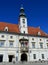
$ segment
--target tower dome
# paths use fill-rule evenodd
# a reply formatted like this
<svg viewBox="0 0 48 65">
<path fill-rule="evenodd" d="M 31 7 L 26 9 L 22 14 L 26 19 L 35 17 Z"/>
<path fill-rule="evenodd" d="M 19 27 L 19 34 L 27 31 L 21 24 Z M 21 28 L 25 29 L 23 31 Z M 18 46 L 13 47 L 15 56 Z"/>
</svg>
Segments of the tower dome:
<svg viewBox="0 0 48 65">
<path fill-rule="evenodd" d="M 18 16 L 22 16 L 26 17 L 23 6 L 21 6 L 20 11 L 20 15 Z"/>
</svg>

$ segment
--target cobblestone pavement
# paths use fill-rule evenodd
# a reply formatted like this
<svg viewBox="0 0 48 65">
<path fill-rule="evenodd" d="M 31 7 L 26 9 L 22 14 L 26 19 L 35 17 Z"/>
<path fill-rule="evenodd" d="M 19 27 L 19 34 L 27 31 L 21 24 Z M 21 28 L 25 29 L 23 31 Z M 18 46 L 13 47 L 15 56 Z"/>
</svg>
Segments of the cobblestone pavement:
<svg viewBox="0 0 48 65">
<path fill-rule="evenodd" d="M 48 65 L 48 62 L 22 62 L 24 63 L 20 62 L 12 63 L 14 62 L 10 63 L 0 63 L 0 65 Z"/>
</svg>

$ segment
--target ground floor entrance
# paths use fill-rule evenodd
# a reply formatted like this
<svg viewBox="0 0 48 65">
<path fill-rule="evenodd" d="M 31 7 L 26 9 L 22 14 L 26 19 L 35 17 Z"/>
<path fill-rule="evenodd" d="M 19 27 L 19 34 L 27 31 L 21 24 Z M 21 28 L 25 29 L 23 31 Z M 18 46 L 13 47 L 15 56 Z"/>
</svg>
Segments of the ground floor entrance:
<svg viewBox="0 0 48 65">
<path fill-rule="evenodd" d="M 21 54 L 21 61 L 27 61 L 27 55 L 28 54 L 25 53 Z"/>
<path fill-rule="evenodd" d="M 0 55 L 0 62 L 3 62 L 3 55 Z"/>
<path fill-rule="evenodd" d="M 12 62 L 12 60 L 14 57 L 14 55 L 8 55 L 9 59 L 9 62 Z"/>
</svg>

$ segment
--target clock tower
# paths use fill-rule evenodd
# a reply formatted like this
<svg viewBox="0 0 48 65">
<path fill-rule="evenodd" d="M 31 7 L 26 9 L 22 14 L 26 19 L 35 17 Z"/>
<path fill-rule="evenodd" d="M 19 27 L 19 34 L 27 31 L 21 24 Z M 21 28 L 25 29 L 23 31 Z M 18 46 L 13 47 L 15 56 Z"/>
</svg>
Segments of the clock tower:
<svg viewBox="0 0 48 65">
<path fill-rule="evenodd" d="M 19 27 L 20 33 L 27 34 L 28 33 L 27 22 L 27 18 L 24 12 L 24 8 L 22 6 L 20 9 L 19 21 Z"/>
</svg>

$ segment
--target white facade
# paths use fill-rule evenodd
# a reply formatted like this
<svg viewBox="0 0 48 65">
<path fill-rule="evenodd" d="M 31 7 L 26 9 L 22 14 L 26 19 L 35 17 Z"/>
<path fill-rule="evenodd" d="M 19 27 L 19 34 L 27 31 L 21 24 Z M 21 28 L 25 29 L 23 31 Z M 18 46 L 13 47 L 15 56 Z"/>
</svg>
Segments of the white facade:
<svg viewBox="0 0 48 65">
<path fill-rule="evenodd" d="M 27 54 L 28 60 L 29 61 L 38 61 L 39 59 L 44 60 L 47 60 L 48 58 L 48 48 L 47 44 L 48 42 L 48 38 L 39 37 L 35 37 L 31 36 L 30 38 L 30 36 L 26 37 L 28 36 L 18 35 L 10 34 L 0 33 L 0 43 L 3 39 L 4 41 L 3 40 L 4 45 L 2 45 L 4 46 L 0 45 L 0 55 L 3 55 L 3 62 L 9 62 L 9 58 L 8 55 L 14 55 L 16 59 L 16 56 L 18 58 L 17 61 L 20 61 L 21 57 L 21 53 L 22 54 L 20 50 L 21 42 L 20 44 L 19 39 L 24 38 L 22 37 L 27 38 L 28 38 L 29 42 L 28 40 L 28 48 L 29 46 L 28 52 L 24 52 Z M 33 41 L 35 43 L 35 47 L 33 49 L 32 45 Z M 11 47 L 10 42 L 11 40 L 13 42 L 13 45 Z M 33 58 L 33 54 L 36 54 L 36 59 Z M 40 43 L 43 43 L 43 48 L 41 48 Z M 42 54 L 44 54 L 44 58 L 42 59 Z M 10 36 L 13 36 L 12 40 L 10 37 Z M 4 38 L 2 38 L 2 35 L 4 35 Z M 34 38 L 34 40 L 31 39 Z M 41 42 L 40 40 L 41 38 Z"/>
<path fill-rule="evenodd" d="M 21 34 L 14 34 L 14 33 L 0 32 L 0 58 L 1 60 L 0 60 L 0 63 L 2 60 L 3 62 L 11 62 L 14 55 L 14 58 L 16 59 L 16 61 L 21 61 L 22 59 L 21 59 L 22 57 L 20 56 L 25 53 L 27 56 L 25 57 L 26 58 L 26 61 L 30 62 L 29 61 L 39 61 L 40 58 L 41 60 L 45 60 L 45 61 L 48 60 L 48 37 L 43 37 L 43 36 L 33 36 L 33 35 L 28 35 L 27 18 L 25 16 L 20 16 L 19 29 Z M 24 19 L 24 23 L 23 23 L 23 19 Z M 26 45 L 24 43 L 27 43 Z M 24 33 L 23 35 L 22 33 Z M 24 58 L 23 60 L 25 60 Z M 7 31 L 9 31 L 7 30 Z M 27 48 L 27 49 L 26 49 Z M 24 55 L 25 56 L 25 55 Z"/>
<path fill-rule="evenodd" d="M 24 17 L 20 17 L 20 23 L 19 21 L 20 25 L 19 23 L 20 32 L 23 33 L 25 32 L 27 34 L 28 33 L 27 24 L 27 18 Z"/>
</svg>

